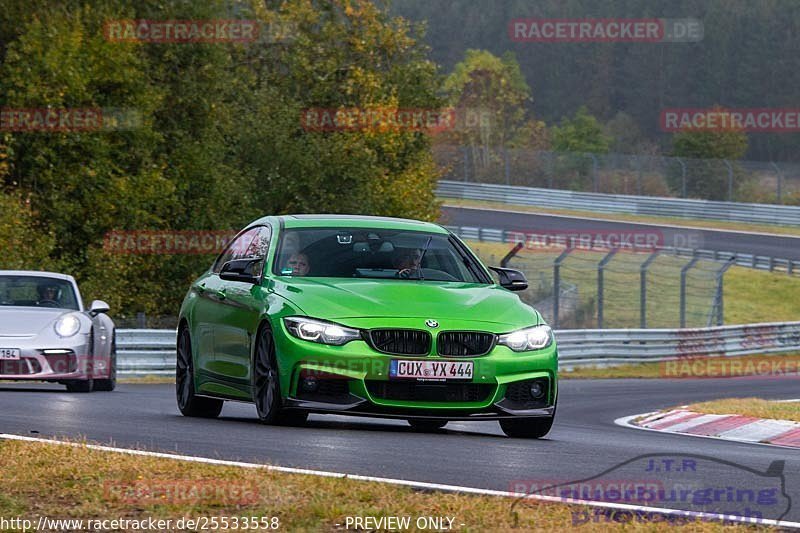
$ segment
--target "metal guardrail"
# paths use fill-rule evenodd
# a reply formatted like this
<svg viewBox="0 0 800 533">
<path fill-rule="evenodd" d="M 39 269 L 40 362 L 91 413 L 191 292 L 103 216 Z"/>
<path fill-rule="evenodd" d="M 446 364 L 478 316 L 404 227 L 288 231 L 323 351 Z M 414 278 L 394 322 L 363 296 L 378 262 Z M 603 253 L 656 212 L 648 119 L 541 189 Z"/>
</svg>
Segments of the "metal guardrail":
<svg viewBox="0 0 800 533">
<path fill-rule="evenodd" d="M 717 356 L 737 356 L 753 354 L 773 354 L 800 351 L 800 322 L 720 326 L 703 328 L 666 329 L 562 330 L 556 332 L 555 336 L 559 346 L 560 366 L 603 365 L 676 360 L 681 358 Z"/>
<path fill-rule="evenodd" d="M 117 347 L 117 366 L 118 374 L 125 376 L 146 375 L 174 375 L 175 371 L 176 351 L 176 330 L 144 329 L 118 329 L 116 333 Z"/>
<path fill-rule="evenodd" d="M 589 210 L 601 213 L 614 213 L 706 219 L 740 222 L 800 226 L 800 207 L 794 206 L 655 197 L 594 193 L 481 183 L 440 180 L 436 193 L 438 197 L 491 201 L 514 204 L 567 209 Z"/>
<path fill-rule="evenodd" d="M 678 329 L 614 329 L 592 330 L 561 330 L 554 332 L 559 348 L 560 367 L 611 365 L 616 364 L 675 360 L 683 357 L 732 356 L 755 354 L 772 354 L 800 351 L 800 322 L 789 322 Z M 142 375 L 173 375 L 175 370 L 175 346 L 176 332 L 172 330 L 136 330 L 124 329 L 117 331 L 118 361 L 118 373 L 123 376 Z"/>
<path fill-rule="evenodd" d="M 800 275 L 800 261 L 773 257 L 716 250 L 670 247 L 658 247 L 662 252 L 678 256 L 719 261 L 727 261 L 732 260 L 736 265 L 760 270 L 785 272 L 791 275 Z M 538 236 L 537 232 L 527 232 L 523 234 L 519 231 L 476 227 L 456 226 L 443 226 L 463 239 L 489 242 L 512 243 L 519 242 L 520 235 L 527 238 Z"/>
</svg>

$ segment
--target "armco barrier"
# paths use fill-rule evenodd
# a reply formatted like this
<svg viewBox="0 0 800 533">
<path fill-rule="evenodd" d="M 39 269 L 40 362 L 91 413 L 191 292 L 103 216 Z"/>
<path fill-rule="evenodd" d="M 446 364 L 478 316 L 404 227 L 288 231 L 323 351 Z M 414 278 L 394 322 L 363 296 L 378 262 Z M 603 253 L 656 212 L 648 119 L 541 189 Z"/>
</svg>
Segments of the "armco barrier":
<svg viewBox="0 0 800 533">
<path fill-rule="evenodd" d="M 492 201 L 504 203 L 554 208 L 588 210 L 600 213 L 618 213 L 718 220 L 751 223 L 759 223 L 800 226 L 800 207 L 792 206 L 654 197 L 581 192 L 492 184 L 440 180 L 436 193 L 437 197 Z"/>
<path fill-rule="evenodd" d="M 118 329 L 116 333 L 117 355 L 117 364 L 118 374 L 125 376 L 138 375 L 174 375 L 175 371 L 176 351 L 176 330 L 140 329 Z"/>
<path fill-rule="evenodd" d="M 555 334 L 559 347 L 560 366 L 605 365 L 672 360 L 683 357 L 732 356 L 755 354 L 773 354 L 800 351 L 800 322 L 789 322 L 723 326 L 704 328 L 662 329 L 646 329 L 560 330 Z"/>
<path fill-rule="evenodd" d="M 772 354 L 800 351 L 800 322 L 790 322 L 679 329 L 614 329 L 592 330 L 561 330 L 554 333 L 559 347 L 559 359 L 561 367 L 605 365 L 673 360 L 681 357 L 732 356 L 754 354 Z M 120 375 L 173 375 L 175 370 L 175 342 L 176 334 L 175 330 L 117 330 L 118 370 Z"/>
</svg>

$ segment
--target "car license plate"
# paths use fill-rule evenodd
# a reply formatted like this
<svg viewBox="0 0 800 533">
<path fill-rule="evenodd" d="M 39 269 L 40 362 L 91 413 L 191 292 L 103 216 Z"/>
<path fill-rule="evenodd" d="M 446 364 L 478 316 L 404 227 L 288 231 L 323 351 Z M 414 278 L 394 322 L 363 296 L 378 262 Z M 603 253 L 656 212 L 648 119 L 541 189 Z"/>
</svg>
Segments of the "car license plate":
<svg viewBox="0 0 800 533">
<path fill-rule="evenodd" d="M 20 360 L 21 354 L 19 349 L 5 348 L 0 348 L 0 360 Z"/>
<path fill-rule="evenodd" d="M 390 378 L 403 378 L 433 380 L 470 380 L 473 376 L 473 362 L 431 361 L 392 360 L 390 364 L 389 375 Z"/>
</svg>

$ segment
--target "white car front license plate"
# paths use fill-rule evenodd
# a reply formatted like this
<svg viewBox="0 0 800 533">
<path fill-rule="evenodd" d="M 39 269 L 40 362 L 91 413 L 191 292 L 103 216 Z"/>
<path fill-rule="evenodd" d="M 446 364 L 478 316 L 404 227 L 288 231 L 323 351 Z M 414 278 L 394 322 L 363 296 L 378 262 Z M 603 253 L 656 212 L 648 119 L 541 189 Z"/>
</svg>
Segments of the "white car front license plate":
<svg viewBox="0 0 800 533">
<path fill-rule="evenodd" d="M 431 361 L 397 360 L 392 360 L 390 364 L 389 377 L 403 379 L 403 378 L 433 380 L 471 380 L 473 376 L 473 362 Z"/>
<path fill-rule="evenodd" d="M 12 348 L 0 348 L 0 360 L 20 360 L 21 356 L 21 352 L 20 349 Z"/>
</svg>

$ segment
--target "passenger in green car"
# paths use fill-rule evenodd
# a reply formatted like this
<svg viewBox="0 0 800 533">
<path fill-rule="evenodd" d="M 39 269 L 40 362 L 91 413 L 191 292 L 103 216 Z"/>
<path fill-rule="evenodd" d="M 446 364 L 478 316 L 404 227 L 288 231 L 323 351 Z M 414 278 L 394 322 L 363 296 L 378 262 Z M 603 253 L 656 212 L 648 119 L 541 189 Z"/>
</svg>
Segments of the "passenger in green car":
<svg viewBox="0 0 800 533">
<path fill-rule="evenodd" d="M 310 269 L 310 264 L 307 256 L 302 253 L 291 254 L 286 266 L 291 270 L 291 276 L 307 276 Z"/>
</svg>

